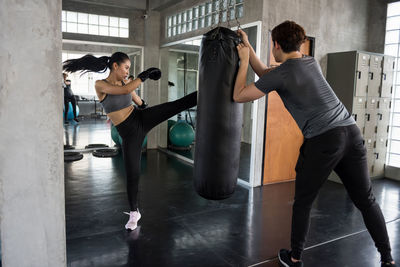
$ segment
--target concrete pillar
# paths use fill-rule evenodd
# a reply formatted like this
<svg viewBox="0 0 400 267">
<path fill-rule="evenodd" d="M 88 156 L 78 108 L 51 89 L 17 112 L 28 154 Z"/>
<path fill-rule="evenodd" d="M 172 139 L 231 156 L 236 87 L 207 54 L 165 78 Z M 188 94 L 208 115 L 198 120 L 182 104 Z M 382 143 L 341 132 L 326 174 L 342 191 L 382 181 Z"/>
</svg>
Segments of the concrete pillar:
<svg viewBox="0 0 400 267">
<path fill-rule="evenodd" d="M 144 54 L 144 70 L 150 67 L 156 67 L 160 68 L 160 64 L 159 60 L 160 56 L 160 16 L 159 12 L 149 11 L 148 16 L 145 20 L 144 43 L 145 41 Z M 149 80 L 144 83 L 144 95 L 150 106 L 160 104 L 160 94 L 159 89 L 160 80 L 158 81 Z M 151 149 L 157 148 L 158 143 L 159 129 L 159 125 L 149 132 L 148 137 L 148 148 Z M 167 88 L 163 88 L 163 90 L 167 90 Z M 164 76 L 168 73 L 163 73 Z"/>
<path fill-rule="evenodd" d="M 6 267 L 41 266 L 66 266 L 66 257 L 64 186 L 62 110 L 61 63 L 61 0 L 38 0 L 32 1 L 0 0 L 0 142 L 0 217 L 2 264 Z"/>
<path fill-rule="evenodd" d="M 160 68 L 164 74 L 161 78 L 159 83 L 160 85 L 160 102 L 163 103 L 168 102 L 169 92 L 168 82 L 169 74 L 169 48 L 164 48 L 160 49 Z M 159 131 L 158 136 L 158 145 L 165 148 L 167 147 L 168 137 L 168 130 L 167 121 L 166 121 L 162 123 L 161 123 L 158 130 Z"/>
</svg>

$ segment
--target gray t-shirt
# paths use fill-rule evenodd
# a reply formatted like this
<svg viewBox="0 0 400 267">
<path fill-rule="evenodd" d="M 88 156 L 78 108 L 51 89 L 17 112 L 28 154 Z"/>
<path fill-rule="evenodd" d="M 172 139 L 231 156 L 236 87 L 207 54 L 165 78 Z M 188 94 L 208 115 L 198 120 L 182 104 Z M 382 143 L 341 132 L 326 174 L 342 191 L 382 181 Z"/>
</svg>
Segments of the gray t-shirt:
<svg viewBox="0 0 400 267">
<path fill-rule="evenodd" d="M 319 65 L 313 57 L 302 57 L 304 58 L 289 59 L 282 64 L 271 71 L 263 75 L 254 85 L 266 94 L 274 90 L 278 93 L 287 109 L 291 114 L 301 130 L 305 138 L 310 138 L 318 135 L 338 126 L 346 126 L 355 124 L 354 120 L 340 100 L 337 97 L 323 75 Z"/>
</svg>

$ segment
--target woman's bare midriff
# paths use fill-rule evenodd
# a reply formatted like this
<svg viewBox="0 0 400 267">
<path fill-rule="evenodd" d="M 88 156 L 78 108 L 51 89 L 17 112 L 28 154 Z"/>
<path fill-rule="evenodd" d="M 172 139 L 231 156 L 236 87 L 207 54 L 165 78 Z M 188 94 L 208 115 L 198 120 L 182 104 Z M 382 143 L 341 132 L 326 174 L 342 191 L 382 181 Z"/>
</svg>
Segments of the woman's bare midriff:
<svg viewBox="0 0 400 267">
<path fill-rule="evenodd" d="M 121 123 L 126 119 L 127 119 L 134 109 L 134 106 L 132 105 L 130 106 L 129 106 L 120 110 L 108 113 L 107 115 L 114 125 L 116 126 Z"/>
</svg>

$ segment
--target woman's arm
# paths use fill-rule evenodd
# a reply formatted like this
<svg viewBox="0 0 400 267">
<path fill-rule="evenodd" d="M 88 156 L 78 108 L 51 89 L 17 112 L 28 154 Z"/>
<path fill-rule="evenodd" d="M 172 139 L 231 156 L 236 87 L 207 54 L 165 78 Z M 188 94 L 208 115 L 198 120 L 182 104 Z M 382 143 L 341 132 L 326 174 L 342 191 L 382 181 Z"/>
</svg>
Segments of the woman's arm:
<svg viewBox="0 0 400 267">
<path fill-rule="evenodd" d="M 110 84 L 102 80 L 97 80 L 95 84 L 95 88 L 97 93 L 104 94 L 110 94 L 119 95 L 132 93 L 133 91 L 139 87 L 142 82 L 142 80 L 138 78 L 136 78 L 136 79 L 129 83 L 122 86 Z"/>
<path fill-rule="evenodd" d="M 265 94 L 256 87 L 253 83 L 247 86 L 246 87 L 246 82 L 247 72 L 249 64 L 249 48 L 243 44 L 239 44 L 237 47 L 240 60 L 240 64 L 234 88 L 234 92 L 233 97 L 234 101 L 242 103 L 245 102 L 249 102 L 260 98 L 265 95 Z"/>
<path fill-rule="evenodd" d="M 132 99 L 136 105 L 140 106 L 142 105 L 144 101 L 137 95 L 135 91 L 134 91 L 130 94 L 132 95 Z"/>
</svg>

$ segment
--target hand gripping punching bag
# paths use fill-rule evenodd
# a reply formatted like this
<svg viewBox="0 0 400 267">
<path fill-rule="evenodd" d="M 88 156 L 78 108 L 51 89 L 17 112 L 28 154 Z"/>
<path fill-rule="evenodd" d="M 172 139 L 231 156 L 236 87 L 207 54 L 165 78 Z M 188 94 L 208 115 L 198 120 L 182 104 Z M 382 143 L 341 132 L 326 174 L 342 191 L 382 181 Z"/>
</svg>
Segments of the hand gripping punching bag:
<svg viewBox="0 0 400 267">
<path fill-rule="evenodd" d="M 196 144 L 194 166 L 194 186 L 199 195 L 207 199 L 219 200 L 227 198 L 233 194 L 236 186 L 239 168 L 240 151 L 243 105 L 233 101 L 233 91 L 239 64 L 239 59 L 236 46 L 240 43 L 240 38 L 236 33 L 226 28 L 219 27 L 203 35 L 199 58 L 199 84 L 197 112 Z"/>
</svg>

